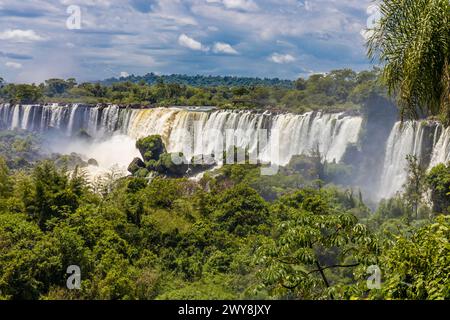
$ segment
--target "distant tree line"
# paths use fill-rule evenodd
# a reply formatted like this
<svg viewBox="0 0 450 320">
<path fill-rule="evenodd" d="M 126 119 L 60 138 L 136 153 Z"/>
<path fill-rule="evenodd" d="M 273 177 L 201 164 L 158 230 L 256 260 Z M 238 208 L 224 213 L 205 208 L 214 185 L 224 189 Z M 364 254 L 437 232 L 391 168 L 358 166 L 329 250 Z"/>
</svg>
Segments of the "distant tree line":
<svg viewBox="0 0 450 320">
<path fill-rule="evenodd" d="M 106 85 L 99 83 L 77 83 L 75 79 L 50 79 L 40 84 L 4 84 L 0 90 L 0 102 L 19 103 L 25 104 L 50 102 L 71 103 L 108 103 L 162 106 L 215 106 L 231 109 L 254 109 L 258 110 L 273 109 L 282 111 L 301 112 L 317 109 L 355 109 L 374 94 L 384 95 L 384 89 L 378 85 L 379 70 L 356 72 L 348 69 L 330 71 L 330 73 L 313 75 L 306 79 L 300 78 L 293 82 L 291 86 L 278 85 L 278 80 L 265 80 L 256 86 L 247 78 L 230 78 L 226 85 L 214 86 L 208 85 L 198 86 L 202 81 L 194 81 L 186 84 L 182 75 L 178 81 L 176 76 L 171 76 L 168 81 L 162 76 L 155 82 L 140 79 L 137 83 L 136 78 L 128 77 L 130 81 L 116 82 Z M 229 78 L 223 77 L 223 81 Z"/>
<path fill-rule="evenodd" d="M 148 73 L 142 76 L 131 75 L 126 77 L 114 78 L 110 78 L 99 82 L 104 85 L 111 85 L 120 82 L 126 82 L 139 83 L 143 81 L 147 84 L 152 85 L 156 84 L 160 82 L 197 87 L 242 86 L 252 87 L 253 86 L 276 86 L 286 88 L 293 88 L 295 84 L 295 81 L 276 78 L 239 77 L 233 76 L 208 76 L 198 75 L 192 76 L 179 74 L 163 75 L 157 75 L 153 73 Z"/>
</svg>

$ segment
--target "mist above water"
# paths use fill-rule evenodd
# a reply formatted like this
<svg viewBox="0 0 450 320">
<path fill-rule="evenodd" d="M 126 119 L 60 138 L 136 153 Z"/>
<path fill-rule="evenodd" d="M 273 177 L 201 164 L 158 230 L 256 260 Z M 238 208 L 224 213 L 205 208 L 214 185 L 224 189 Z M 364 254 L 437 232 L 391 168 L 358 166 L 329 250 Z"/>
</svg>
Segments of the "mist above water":
<svg viewBox="0 0 450 320">
<path fill-rule="evenodd" d="M 76 138 L 59 138 L 55 136 L 47 135 L 48 147 L 49 151 L 53 153 L 66 154 L 76 153 L 86 162 L 91 159 L 95 159 L 98 165 L 90 165 L 84 169 L 87 173 L 89 178 L 91 179 L 109 172 L 113 170 L 117 173 L 123 176 L 128 175 L 127 168 L 131 161 L 136 157 L 141 156 L 135 146 L 136 140 L 125 135 L 120 134 L 116 134 L 110 137 L 101 139 L 87 140 Z"/>
</svg>

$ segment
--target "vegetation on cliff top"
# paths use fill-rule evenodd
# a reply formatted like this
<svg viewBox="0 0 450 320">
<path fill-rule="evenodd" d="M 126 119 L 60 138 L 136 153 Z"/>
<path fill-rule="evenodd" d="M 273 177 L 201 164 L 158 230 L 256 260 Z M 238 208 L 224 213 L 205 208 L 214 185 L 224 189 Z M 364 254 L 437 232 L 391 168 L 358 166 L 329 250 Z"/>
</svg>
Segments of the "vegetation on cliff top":
<svg viewBox="0 0 450 320">
<path fill-rule="evenodd" d="M 345 109 L 356 109 L 372 94 L 385 95 L 384 90 L 377 84 L 379 70 L 356 72 L 346 69 L 332 71 L 325 75 L 319 74 L 313 75 L 306 79 L 300 78 L 294 82 L 292 87 L 281 86 L 243 85 L 213 86 L 197 87 L 176 82 L 159 82 L 148 84 L 143 80 L 137 83 L 129 82 L 117 82 L 108 86 L 97 83 L 85 83 L 77 84 L 75 79 L 50 79 L 39 85 L 7 84 L 0 89 L 0 101 L 4 102 L 30 104 L 39 102 L 82 103 L 108 103 L 162 106 L 215 106 L 232 109 L 237 108 L 263 110 L 268 109 L 295 112 L 301 112 L 318 109 L 340 110 Z"/>
</svg>

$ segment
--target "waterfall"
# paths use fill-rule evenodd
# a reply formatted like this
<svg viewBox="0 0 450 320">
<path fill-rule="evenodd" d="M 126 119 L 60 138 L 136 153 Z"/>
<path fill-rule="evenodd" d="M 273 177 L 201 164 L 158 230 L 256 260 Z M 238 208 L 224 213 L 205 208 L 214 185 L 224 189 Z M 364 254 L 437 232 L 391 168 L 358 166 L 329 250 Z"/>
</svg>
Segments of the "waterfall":
<svg viewBox="0 0 450 320">
<path fill-rule="evenodd" d="M 230 111 L 216 111 L 211 113 L 193 112 L 175 108 L 169 109 L 157 108 L 146 110 L 133 110 L 127 133 L 132 137 L 137 138 L 151 134 L 161 134 L 170 152 L 183 151 L 188 159 L 193 155 L 206 154 L 213 154 L 215 150 L 223 148 L 234 139 L 236 148 L 247 148 L 250 153 L 257 151 L 258 143 L 258 130 L 265 130 L 272 137 L 271 133 L 277 131 L 281 141 L 276 141 L 269 139 L 269 144 L 280 145 L 280 152 L 277 164 L 286 165 L 294 155 L 308 154 L 317 147 L 326 160 L 339 162 L 344 154 L 348 145 L 357 142 L 359 133 L 362 123 L 362 117 L 352 117 L 341 114 L 329 114 L 317 112 L 310 112 L 303 115 L 286 114 L 274 116 L 267 114 L 257 114 L 247 111 L 234 112 Z M 263 154 L 261 159 L 269 162 L 273 160 Z M 197 144 L 193 145 L 194 134 Z"/>
<path fill-rule="evenodd" d="M 440 130 L 440 126 L 435 123 L 431 123 L 415 121 L 409 121 L 402 125 L 398 121 L 394 126 L 386 144 L 385 158 L 377 196 L 379 199 L 392 197 L 397 192 L 401 190 L 407 179 L 407 163 L 406 156 L 411 155 L 416 156 L 420 164 L 426 168 L 430 168 L 436 164 L 445 160 L 448 155 L 449 139 L 443 133 L 439 139 Z"/>
<path fill-rule="evenodd" d="M 327 162 L 339 162 L 344 154 L 348 145 L 357 142 L 362 122 L 362 117 L 349 117 L 342 114 L 338 114 L 316 113 L 310 112 L 303 115 L 294 115 L 288 114 L 275 116 L 273 129 L 278 129 L 282 142 L 280 146 L 280 164 L 283 165 L 287 164 L 293 155 L 307 154 L 314 150 L 318 150 Z"/>
<path fill-rule="evenodd" d="M 446 163 L 450 161 L 450 127 L 443 131 L 439 138 L 435 144 L 431 159 L 430 165 L 429 168 L 433 168 L 435 166 L 440 163 Z M 443 129 L 439 126 L 435 127 L 442 130 Z"/>
<path fill-rule="evenodd" d="M 73 132 L 74 123 L 76 115 L 76 112 L 78 108 L 78 104 L 75 104 L 71 109 L 69 120 L 68 128 L 66 129 L 69 131 L 67 131 L 69 135 Z M 58 122 L 58 127 L 60 127 L 60 125 Z"/>
<path fill-rule="evenodd" d="M 19 128 L 20 118 L 20 109 L 21 109 L 19 105 L 16 105 L 14 108 L 11 127 L 13 129 Z"/>
<path fill-rule="evenodd" d="M 56 104 L 48 105 L 20 105 L 12 106 L 0 105 L 1 124 L 6 124 L 7 129 L 19 128 L 30 131 L 45 132 L 51 129 L 60 131 L 62 135 L 71 136 L 83 129 L 95 138 L 106 138 L 116 133 L 121 133 L 135 139 L 154 134 L 161 135 L 169 152 L 183 152 L 188 160 L 193 156 L 204 154 L 208 155 L 215 154 L 217 150 L 223 150 L 233 142 L 236 147 L 246 149 L 254 155 L 259 151 L 259 160 L 286 165 L 294 155 L 307 154 L 318 148 L 325 160 L 340 162 L 348 146 L 357 142 L 363 118 L 356 116 L 349 116 L 344 113 L 309 112 L 301 115 L 289 114 L 272 115 L 268 113 L 256 113 L 249 111 L 231 111 L 225 110 L 209 111 L 181 108 L 130 109 L 112 105 L 107 106 L 63 105 Z M 265 132 L 269 145 L 276 145 L 279 149 L 278 159 L 273 159 L 269 152 L 258 143 L 259 131 Z"/>
<path fill-rule="evenodd" d="M 31 105 L 27 105 L 23 107 L 23 115 L 21 125 L 21 129 L 26 130 L 28 127 L 30 113 L 32 109 L 33 106 Z"/>
<path fill-rule="evenodd" d="M 72 105 L 61 105 L 57 104 L 45 105 L 16 105 L 2 104 L 0 107 L 0 128 L 12 130 L 17 129 L 21 129 L 29 131 L 44 132 L 51 130 L 59 130 L 63 135 L 72 136 L 82 129 L 86 130 L 91 136 L 96 137 L 108 136 L 119 128 L 121 124 L 120 114 L 122 111 L 118 106 L 113 105 L 106 107 L 102 107 L 98 106 L 94 107 L 76 104 Z"/>
<path fill-rule="evenodd" d="M 131 142 L 142 137 L 155 134 L 161 135 L 169 152 L 182 152 L 188 160 L 197 155 L 216 155 L 229 146 L 233 140 L 236 147 L 248 150 L 252 156 L 257 155 L 257 160 L 283 165 L 287 164 L 294 155 L 305 155 L 317 150 L 327 162 L 341 162 L 349 145 L 358 143 L 363 120 L 361 116 L 353 116 L 343 113 L 309 112 L 302 114 L 285 114 L 257 113 L 249 111 L 209 110 L 176 107 L 144 109 L 123 108 L 116 105 L 99 106 L 53 104 L 47 105 L 20 105 L 0 104 L 0 128 L 10 130 L 19 129 L 43 133 L 50 131 L 62 136 L 73 136 L 83 129 L 95 139 L 106 140 L 118 135 L 125 135 L 130 139 L 122 139 L 120 145 L 124 146 L 126 141 Z M 375 197 L 379 199 L 390 197 L 401 189 L 406 180 L 407 155 L 415 155 L 424 166 L 430 168 L 439 163 L 450 161 L 450 128 L 446 129 L 436 123 L 411 121 L 402 126 L 396 122 L 385 145 L 385 156 L 381 176 L 373 181 Z M 261 144 L 261 132 L 266 135 L 267 145 L 276 147 L 278 152 L 275 156 L 268 147 Z M 129 153 L 130 161 L 136 152 L 128 152 L 126 147 L 113 152 Z M 118 156 L 111 153 L 112 158 Z"/>
</svg>

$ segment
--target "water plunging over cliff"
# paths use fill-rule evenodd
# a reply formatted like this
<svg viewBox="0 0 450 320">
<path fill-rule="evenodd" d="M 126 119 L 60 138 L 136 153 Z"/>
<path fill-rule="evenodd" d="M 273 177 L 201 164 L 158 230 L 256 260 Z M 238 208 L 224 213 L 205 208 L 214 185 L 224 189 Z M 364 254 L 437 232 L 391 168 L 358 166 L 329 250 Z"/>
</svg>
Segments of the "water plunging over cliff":
<svg viewBox="0 0 450 320">
<path fill-rule="evenodd" d="M 401 190 L 407 179 L 407 162 L 406 158 L 409 154 L 415 156 L 421 165 L 426 168 L 430 169 L 440 162 L 445 162 L 450 160 L 450 132 L 448 128 L 443 134 L 441 125 L 435 122 L 419 121 L 410 121 L 403 124 L 397 122 L 393 128 L 386 144 L 385 158 L 377 196 L 379 199 L 392 197 L 396 192 Z"/>
<path fill-rule="evenodd" d="M 439 135 L 438 132 L 435 136 L 437 140 L 435 142 L 433 151 L 430 163 L 430 169 L 440 163 L 446 163 L 450 161 L 450 128 L 444 129 L 440 126 L 436 128 L 444 131 Z"/>
<path fill-rule="evenodd" d="M 406 180 L 407 174 L 406 170 L 407 164 L 406 155 L 413 155 L 419 157 L 422 155 L 423 129 L 420 123 L 414 122 L 407 123 L 402 127 L 398 121 L 395 125 L 387 141 L 384 165 L 379 188 L 379 198 L 387 198 L 391 196 L 402 187 Z"/>
<path fill-rule="evenodd" d="M 269 143 L 279 146 L 279 159 L 272 159 L 267 152 L 260 151 L 259 159 L 285 166 L 293 155 L 308 154 L 317 148 L 325 160 L 339 162 L 344 154 L 348 145 L 357 142 L 363 118 L 356 116 L 349 116 L 343 113 L 309 112 L 301 115 L 287 114 L 272 115 L 267 113 L 255 113 L 248 111 L 221 111 L 205 112 L 193 111 L 180 108 L 128 109 L 112 105 L 105 107 L 94 107 L 82 105 L 55 105 L 0 105 L 0 126 L 4 129 L 21 129 L 39 132 L 55 130 L 68 136 L 77 134 L 80 130 L 84 130 L 94 138 L 104 138 L 119 133 L 127 135 L 135 139 L 156 133 L 162 136 L 170 152 L 184 152 L 187 159 L 200 154 L 213 154 L 221 143 L 225 146 L 227 139 L 234 138 L 236 147 L 245 148 L 254 153 L 258 147 L 257 130 L 263 130 L 267 132 Z"/>
<path fill-rule="evenodd" d="M 205 154 L 212 154 L 218 143 L 224 143 L 227 134 L 236 138 L 236 147 L 248 148 L 249 152 L 255 151 L 257 147 L 257 130 L 266 130 L 269 135 L 269 143 L 279 145 L 279 157 L 277 164 L 283 165 L 287 164 L 293 155 L 308 154 L 317 147 L 326 160 L 339 162 L 349 144 L 357 142 L 362 122 L 362 117 L 352 117 L 341 114 L 328 114 L 317 112 L 311 112 L 301 115 L 285 114 L 273 116 L 269 114 L 257 114 L 247 111 L 234 112 L 228 111 L 217 111 L 210 113 L 202 113 L 176 109 L 164 109 L 158 108 L 146 110 L 132 110 L 126 131 L 128 135 L 137 138 L 152 134 L 161 134 L 168 147 L 169 151 L 183 151 L 189 160 L 192 155 Z M 270 134 L 277 130 L 280 142 L 270 140 L 276 137 Z M 261 154 L 262 160 L 269 162 L 274 160 L 268 158 L 267 154 Z M 222 139 L 218 139 L 222 132 Z M 193 143 L 194 137 L 197 143 Z"/>
</svg>

